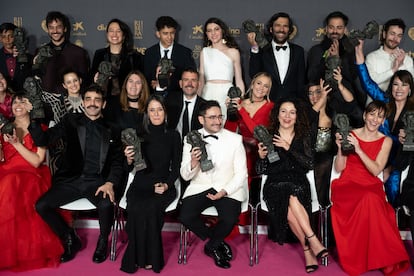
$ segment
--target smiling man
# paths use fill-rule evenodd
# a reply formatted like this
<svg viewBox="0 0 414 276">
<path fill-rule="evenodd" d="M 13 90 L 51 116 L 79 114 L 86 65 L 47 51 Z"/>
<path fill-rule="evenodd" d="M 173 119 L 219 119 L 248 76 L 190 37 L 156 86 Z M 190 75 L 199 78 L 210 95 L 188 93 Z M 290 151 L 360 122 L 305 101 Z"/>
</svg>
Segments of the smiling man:
<svg viewBox="0 0 414 276">
<path fill-rule="evenodd" d="M 57 11 L 50 11 L 46 17 L 46 21 L 47 31 L 50 39 L 49 43 L 41 47 L 46 47 L 48 48 L 47 52 L 51 52 L 51 56 L 46 58 L 46 61 L 40 65 L 40 69 L 37 69 L 34 73 L 42 78 L 42 88 L 47 91 L 53 93 L 63 93 L 65 89 L 63 87 L 60 80 L 60 76 L 63 70 L 70 68 L 76 71 L 83 80 L 87 80 L 89 68 L 89 56 L 86 50 L 74 44 L 69 41 L 70 33 L 70 23 L 67 16 Z M 38 64 L 42 58 L 39 58 L 40 48 L 36 51 L 37 55 L 34 59 L 34 63 Z"/>
<path fill-rule="evenodd" d="M 281 98 L 289 97 L 294 98 L 304 98 L 305 94 L 303 92 L 305 81 L 305 68 L 304 49 L 300 46 L 287 41 L 294 30 L 293 23 L 291 17 L 286 13 L 281 12 L 273 15 L 269 20 L 267 24 L 267 29 L 272 36 L 272 42 L 261 49 L 260 50 L 256 41 L 254 32 L 246 34 L 251 47 L 249 67 L 249 74 L 252 79 L 258 72 L 268 72 L 272 78 L 272 87 L 269 96 L 270 100 L 274 102 Z"/>
<path fill-rule="evenodd" d="M 147 49 L 144 56 L 144 74 L 153 92 L 157 92 L 164 95 L 171 91 L 176 91 L 180 90 L 179 81 L 184 68 L 193 67 L 191 68 L 196 68 L 196 66 L 190 49 L 182 45 L 175 42 L 176 34 L 178 27 L 178 23 L 171 16 L 161 16 L 156 21 L 156 35 L 160 42 Z M 159 62 L 161 58 L 166 58 L 171 60 L 175 70 L 170 77 L 169 83 L 167 87 L 160 87 L 157 77 L 157 71 Z"/>
<path fill-rule="evenodd" d="M 383 26 L 381 37 L 381 46 L 376 50 L 368 54 L 366 58 L 366 64 L 371 77 L 380 87 L 385 92 L 388 88 L 389 82 L 393 74 L 398 70 L 408 70 L 413 76 L 414 74 L 413 59 L 401 48 L 399 47 L 404 35 L 406 26 L 403 20 L 398 18 L 394 18 L 387 21 Z"/>
<path fill-rule="evenodd" d="M 57 211 L 60 206 L 81 198 L 86 198 L 97 207 L 99 217 L 100 233 L 96 249 L 93 256 L 93 262 L 100 263 L 107 259 L 108 249 L 108 238 L 113 220 L 115 192 L 121 183 L 123 172 L 123 158 L 119 133 L 108 127 L 102 117 L 102 110 L 105 106 L 105 100 L 101 87 L 91 85 L 83 95 L 83 104 L 86 112 L 79 114 L 69 113 L 56 125 L 44 132 L 36 121 L 31 123 L 29 130 L 36 144 L 46 146 L 53 145 L 57 140 L 62 139 L 64 144 L 64 149 L 58 169 L 53 176 L 53 184 L 51 189 L 40 198 L 36 204 L 36 210 L 61 240 L 65 251 L 61 257 L 61 262 L 66 262 L 72 260 L 81 248 L 81 241 L 74 231 L 62 218 Z"/>
</svg>

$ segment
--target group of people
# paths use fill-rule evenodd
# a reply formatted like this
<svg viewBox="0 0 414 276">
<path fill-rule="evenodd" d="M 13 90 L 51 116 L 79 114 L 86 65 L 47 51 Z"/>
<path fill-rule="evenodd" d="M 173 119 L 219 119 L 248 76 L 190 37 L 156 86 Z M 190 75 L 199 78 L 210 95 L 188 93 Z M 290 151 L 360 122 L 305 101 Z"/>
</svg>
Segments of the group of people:
<svg viewBox="0 0 414 276">
<path fill-rule="evenodd" d="M 53 266 L 72 260 L 81 248 L 82 242 L 71 225 L 71 218 L 58 210 L 59 206 L 85 197 L 97 207 L 101 232 L 92 258 L 97 264 L 105 261 L 108 254 L 108 239 L 113 221 L 114 205 L 123 193 L 128 173 L 134 170 L 135 176 L 127 192 L 127 224 L 128 244 L 122 259 L 121 270 L 131 274 L 142 268 L 160 272 L 165 265 L 161 235 L 166 207 L 176 198 L 175 182 L 179 179 L 183 192 L 177 219 L 205 242 L 204 252 L 221 268 L 230 268 L 233 252 L 226 239 L 238 223 L 249 224 L 248 219 L 241 214 L 241 203 L 250 196 L 245 192 L 249 186 L 251 199 L 257 200 L 261 175 L 268 176 L 262 189 L 269 210 L 268 238 L 281 245 L 292 240 L 292 234 L 302 245 L 306 273 L 317 271 L 319 260 L 330 255 L 327 247 L 320 242 L 312 222 L 310 184 L 305 174 L 313 169 L 319 203 L 323 209 L 332 203 L 331 213 L 332 227 L 341 266 L 349 275 L 358 275 L 370 270 L 380 269 L 385 275 L 396 275 L 409 267 L 409 258 L 399 235 L 392 205 L 403 204 L 412 210 L 411 169 L 404 183 L 403 196 L 399 197 L 400 171 L 412 161 L 411 155 L 401 150 L 406 137 L 404 115 L 412 109 L 413 62 L 399 46 L 406 26 L 400 18 L 385 22 L 381 35 L 382 46 L 365 59 L 362 40 L 350 49 L 346 29 L 349 17 L 336 10 L 325 18 L 326 35 L 323 41 L 309 50 L 306 64 L 304 48 L 288 41 L 293 29 L 293 21 L 289 14 L 280 12 L 270 18 L 264 31 L 270 42 L 261 49 L 254 32 L 246 34 L 250 45 L 249 74 L 252 80 L 247 87 L 243 81 L 239 47 L 223 20 L 213 17 L 204 23 L 204 38 L 198 71 L 190 49 L 175 42 L 178 23 L 170 16 L 160 16 L 155 23 L 158 42 L 141 55 L 134 48 L 129 26 L 117 18 L 108 22 L 106 32 L 108 46 L 96 51 L 90 69 L 87 51 L 69 42 L 69 20 L 61 12 L 49 12 L 45 19 L 51 42 L 40 47 L 34 57 L 19 65 L 17 50 L 13 43 L 14 24 L 5 23 L 0 26 L 3 47 L 0 51 L 0 111 L 6 120 L 13 122 L 14 128 L 0 137 L 0 205 L 4 211 L 0 214 L 0 244 L 6 244 L 5 258 L 0 258 L 0 269 L 23 270 Z M 30 82 L 38 83 L 46 118 L 33 117 L 36 104 L 27 92 Z M 335 117 L 345 113 L 353 129 L 346 136 L 336 132 Z M 122 144 L 121 131 L 132 128 L 140 141 L 140 148 Z M 217 209 L 218 221 L 209 228 L 200 217 L 201 212 L 211 206 Z M 258 125 L 265 126 L 271 135 L 272 145 L 258 141 L 254 133 Z M 138 152 L 145 161 L 145 168 L 134 167 Z M 334 68 L 327 68 L 327 59 L 341 60 Z M 227 93 L 236 87 L 241 95 L 230 99 Z M 351 153 L 342 151 L 344 141 L 355 148 Z M 341 173 L 339 178 L 331 182 L 331 169 Z M 161 60 L 168 60 L 172 67 L 165 72 Z M 268 159 L 269 152 L 277 152 L 277 160 Z M 50 156 L 49 164 L 44 163 L 47 149 Z M 191 138 L 195 135 L 202 141 L 196 144 Z M 237 116 L 226 116 L 234 109 Z M 56 124 L 48 129 L 49 120 Z M 414 218 L 410 228 L 414 234 Z M 167 83 L 160 75 L 166 73 Z M 24 230 L 33 229 L 29 236 Z M 328 72 L 334 80 L 327 80 Z"/>
</svg>

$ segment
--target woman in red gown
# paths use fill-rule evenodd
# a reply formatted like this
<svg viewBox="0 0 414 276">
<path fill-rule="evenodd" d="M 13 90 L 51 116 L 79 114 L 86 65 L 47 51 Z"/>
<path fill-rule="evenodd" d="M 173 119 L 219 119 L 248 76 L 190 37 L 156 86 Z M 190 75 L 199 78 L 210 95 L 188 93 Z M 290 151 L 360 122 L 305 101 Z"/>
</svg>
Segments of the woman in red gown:
<svg viewBox="0 0 414 276">
<path fill-rule="evenodd" d="M 268 97 L 272 84 L 271 76 L 265 72 L 260 72 L 253 77 L 253 78 L 246 94 L 246 98 L 239 103 L 239 99 L 233 99 L 232 103 L 237 106 L 238 112 L 238 120 L 235 122 L 226 121 L 226 128 L 235 132 L 237 129 L 242 136 L 247 158 L 248 177 L 249 189 L 253 189 L 252 195 L 258 197 L 260 179 L 255 170 L 255 165 L 258 158 L 257 149 L 258 151 L 257 141 L 254 137 L 254 128 L 258 125 L 264 125 L 266 128 L 269 124 L 269 115 L 274 105 L 274 102 L 269 101 Z M 248 213 L 244 213 L 240 215 L 239 224 L 244 225 L 249 224 L 248 220 L 249 218 Z M 252 184 L 254 179 L 258 179 L 258 185 Z M 258 199 L 253 197 L 253 201 Z"/>
<path fill-rule="evenodd" d="M 408 268 L 409 264 L 409 258 L 403 244 L 397 227 L 393 208 L 386 200 L 382 180 L 377 177 L 383 170 L 387 162 L 392 143 L 391 138 L 387 137 L 378 131 L 379 126 L 385 121 L 386 107 L 384 103 L 377 101 L 373 101 L 366 108 L 364 115 L 365 126 L 352 130 L 346 139 L 354 146 L 355 152 L 346 156 L 342 154 L 341 147 L 342 136 L 336 133 L 336 142 L 339 148 L 334 165 L 337 172 L 341 172 L 341 176 L 332 182 L 331 189 L 331 198 L 333 205 L 331 209 L 332 222 L 340 263 L 343 269 L 350 275 L 359 275 L 367 271 L 380 269 L 386 275 L 396 275 Z"/>
<path fill-rule="evenodd" d="M 18 94 L 13 97 L 12 106 L 12 111 L 15 118 L 14 122 L 15 128 L 12 135 L 6 134 L 1 135 L 0 160 L 0 243 L 1 247 L 0 270 L 6 269 L 14 271 L 22 271 L 46 267 L 56 267 L 60 262 L 60 256 L 64 251 L 58 238 L 35 211 L 35 203 L 41 195 L 47 191 L 51 184 L 51 177 L 48 167 L 43 164 L 46 152 L 46 148 L 36 147 L 27 129 L 30 122 L 28 101 L 23 94 Z"/>
</svg>

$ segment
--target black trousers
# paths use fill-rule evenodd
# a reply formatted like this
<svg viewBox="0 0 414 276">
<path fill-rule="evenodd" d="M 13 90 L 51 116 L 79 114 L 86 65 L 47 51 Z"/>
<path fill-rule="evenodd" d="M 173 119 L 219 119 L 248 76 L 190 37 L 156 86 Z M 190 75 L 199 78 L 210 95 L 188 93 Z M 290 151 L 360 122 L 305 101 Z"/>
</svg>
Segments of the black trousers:
<svg viewBox="0 0 414 276">
<path fill-rule="evenodd" d="M 241 211 L 241 202 L 227 197 L 224 197 L 218 200 L 211 200 L 205 196 L 209 193 L 214 194 L 218 192 L 214 189 L 210 189 L 201 193 L 187 197 L 182 200 L 182 206 L 180 212 L 179 218 L 183 225 L 192 231 L 200 238 L 203 240 L 210 239 L 205 246 L 212 249 L 218 247 L 223 240 L 229 235 L 236 224 Z M 200 215 L 202 211 L 211 206 L 213 206 L 217 209 L 218 215 L 218 223 L 212 228 L 206 226 Z"/>
<path fill-rule="evenodd" d="M 75 179 L 54 183 L 49 191 L 48 191 L 36 202 L 36 210 L 43 219 L 59 237 L 63 238 L 70 233 L 71 229 L 57 211 L 60 206 L 81 198 L 86 198 L 97 207 L 100 227 L 100 233 L 103 237 L 107 237 L 110 233 L 113 221 L 114 207 L 108 196 L 104 199 L 102 193 L 95 196 L 95 193 L 98 187 L 104 184 L 104 180 L 101 178 L 91 178 L 81 177 Z"/>
</svg>

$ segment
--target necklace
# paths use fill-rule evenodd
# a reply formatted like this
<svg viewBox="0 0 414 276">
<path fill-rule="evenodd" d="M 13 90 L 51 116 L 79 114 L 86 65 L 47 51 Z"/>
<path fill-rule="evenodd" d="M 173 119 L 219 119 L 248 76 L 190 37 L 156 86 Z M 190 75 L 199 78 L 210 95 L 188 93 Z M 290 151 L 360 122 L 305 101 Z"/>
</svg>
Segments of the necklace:
<svg viewBox="0 0 414 276">
<path fill-rule="evenodd" d="M 129 102 L 138 102 L 139 98 L 134 99 L 129 97 L 127 98 Z"/>
</svg>

